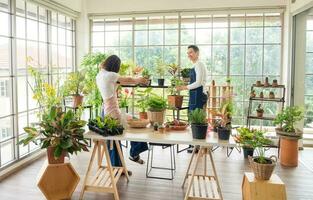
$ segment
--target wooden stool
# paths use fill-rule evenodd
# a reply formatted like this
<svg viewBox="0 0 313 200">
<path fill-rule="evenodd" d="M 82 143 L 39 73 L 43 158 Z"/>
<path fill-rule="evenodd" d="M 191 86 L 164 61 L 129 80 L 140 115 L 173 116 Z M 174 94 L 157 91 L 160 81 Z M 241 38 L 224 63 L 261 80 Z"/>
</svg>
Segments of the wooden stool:
<svg viewBox="0 0 313 200">
<path fill-rule="evenodd" d="M 242 186 L 242 192 L 243 200 L 286 200 L 286 192 L 285 185 L 281 180 L 276 174 L 272 174 L 270 180 L 262 181 L 264 180 L 258 180 L 254 178 L 254 174 L 252 173 L 245 172 L 244 174 Z"/>
<path fill-rule="evenodd" d="M 71 199 L 71 197 L 76 188 L 76 187 L 79 182 L 80 178 L 70 163 L 54 164 L 50 164 L 46 161 L 43 166 L 39 174 L 39 179 L 37 185 L 42 192 L 48 200 L 50 200 Z"/>
</svg>

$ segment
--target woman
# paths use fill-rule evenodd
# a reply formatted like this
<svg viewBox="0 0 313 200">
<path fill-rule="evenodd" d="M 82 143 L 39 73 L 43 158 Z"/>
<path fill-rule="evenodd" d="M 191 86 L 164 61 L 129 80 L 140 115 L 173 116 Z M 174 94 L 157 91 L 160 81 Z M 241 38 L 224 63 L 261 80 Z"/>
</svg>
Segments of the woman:
<svg viewBox="0 0 313 200">
<path fill-rule="evenodd" d="M 119 57 L 115 55 L 111 55 L 104 61 L 100 65 L 100 70 L 96 77 L 96 82 L 102 97 L 103 101 L 103 116 L 108 115 L 114 118 L 119 120 L 121 123 L 125 121 L 126 116 L 122 116 L 121 113 L 118 102 L 116 89 L 117 91 L 118 84 L 124 85 L 129 84 L 147 84 L 148 80 L 141 77 L 137 78 L 119 76 L 118 71 L 119 73 L 121 61 Z M 139 154 L 147 150 L 148 148 L 147 143 L 141 142 L 131 142 L 130 157 L 131 160 L 141 164 L 145 163 L 140 158 Z M 114 142 L 113 149 L 109 149 L 111 162 L 113 166 L 122 166 L 116 147 Z"/>
</svg>

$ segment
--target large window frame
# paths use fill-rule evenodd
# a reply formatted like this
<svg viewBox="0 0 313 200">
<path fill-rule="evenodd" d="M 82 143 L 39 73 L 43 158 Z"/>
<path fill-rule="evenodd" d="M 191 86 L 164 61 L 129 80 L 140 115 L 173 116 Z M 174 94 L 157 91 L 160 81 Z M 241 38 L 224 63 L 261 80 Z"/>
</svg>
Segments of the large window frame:
<svg viewBox="0 0 313 200">
<path fill-rule="evenodd" d="M 211 11 L 191 12 L 183 12 L 143 14 L 123 14 L 112 16 L 90 16 L 90 52 L 97 52 L 114 53 L 121 56 L 123 61 L 123 54 L 121 54 L 120 36 L 120 24 L 126 18 L 130 18 L 131 30 L 131 45 L 130 45 L 132 60 L 135 64 L 151 67 L 149 50 L 155 47 L 160 47 L 163 49 L 160 56 L 163 62 L 166 59 L 164 55 L 164 48 L 173 47 L 177 47 L 177 64 L 185 66 L 187 62 L 186 49 L 187 45 L 196 44 L 200 47 L 200 54 L 203 54 L 202 48 L 209 50 L 209 61 L 206 63 L 209 71 L 210 80 L 214 79 L 217 84 L 224 84 L 227 77 L 231 78 L 235 87 L 237 95 L 234 102 L 237 109 L 233 118 L 235 123 L 233 124 L 245 125 L 248 101 L 251 84 L 258 80 L 263 80 L 268 76 L 270 80 L 277 79 L 281 84 L 283 80 L 281 73 L 283 70 L 283 40 L 284 14 L 283 10 L 256 10 L 252 11 L 248 10 L 234 12 L 230 12 L 226 10 L 215 13 Z M 253 57 L 260 58 L 259 61 L 261 67 L 259 74 L 255 75 L 253 70 L 247 74 L 247 64 L 248 48 L 251 52 L 256 47 L 260 48 L 261 54 Z M 233 59 L 231 59 L 232 49 L 239 46 L 243 49 L 243 73 L 238 73 L 232 72 Z M 116 21 L 114 29 L 118 36 L 118 43 L 113 46 L 106 45 L 106 33 L 113 30 L 106 31 L 106 19 L 110 22 Z M 165 34 L 167 30 L 178 30 L 178 43 L 169 45 L 165 44 Z M 224 54 L 223 69 L 219 70 L 222 73 L 218 73 L 212 68 L 217 66 L 221 60 L 213 54 L 219 47 L 223 48 Z M 236 29 L 241 29 L 244 33 L 244 39 L 242 43 L 231 43 L 232 32 Z M 150 44 L 150 32 L 162 30 L 163 34 L 160 44 Z M 257 30 L 261 33 L 260 41 L 255 43 L 247 40 L 247 32 Z M 210 37 L 209 42 L 203 43 L 199 42 L 197 36 L 197 32 L 202 30 L 210 32 Z M 148 60 L 137 62 L 136 53 L 136 48 L 147 48 L 147 53 L 143 57 Z M 200 21 L 202 16 L 209 16 L 212 20 L 207 27 L 197 27 L 197 21 Z M 269 63 L 264 51 L 271 51 L 270 47 L 275 48 L 275 63 Z M 173 28 L 167 28 L 165 22 L 167 17 L 177 17 L 177 25 Z M 274 113 L 279 111 L 280 105 L 271 103 L 264 103 L 264 106 Z M 276 38 L 274 42 L 265 37 L 269 30 L 274 30 L 277 29 Z M 146 42 L 136 43 L 136 33 L 147 31 L 144 37 Z M 158 19 L 163 22 L 163 25 L 157 28 L 150 28 L 152 19 Z M 222 42 L 215 42 L 214 37 L 219 36 L 219 29 L 227 35 Z M 272 126 L 272 123 L 268 121 L 255 121 L 250 124 L 255 125 Z M 249 26 L 247 20 L 254 17 L 260 19 L 259 25 L 251 24 Z M 193 33 L 193 38 L 189 41 L 184 36 L 183 31 Z M 274 76 L 265 64 L 272 64 L 276 66 L 271 68 L 276 70 Z M 241 18 L 244 20 L 238 25 L 233 25 L 232 21 L 237 18 Z M 279 24 L 271 24 L 271 18 L 279 18 Z M 104 28 L 93 26 L 97 22 L 104 23 Z M 137 22 L 141 22 L 139 30 L 136 26 Z M 258 105 L 254 105 L 253 107 L 254 111 Z M 109 51 L 116 46 L 116 50 Z M 98 41 L 99 36 L 104 38 Z"/>
</svg>

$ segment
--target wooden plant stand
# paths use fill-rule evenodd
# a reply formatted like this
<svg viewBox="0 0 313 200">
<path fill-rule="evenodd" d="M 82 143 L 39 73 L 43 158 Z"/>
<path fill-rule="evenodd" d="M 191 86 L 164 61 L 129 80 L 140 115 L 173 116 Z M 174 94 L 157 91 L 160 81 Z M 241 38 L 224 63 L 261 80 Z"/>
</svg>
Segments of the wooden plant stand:
<svg viewBox="0 0 313 200">
<path fill-rule="evenodd" d="M 39 174 L 39 179 L 37 185 L 42 192 L 48 200 L 71 199 L 71 197 L 76 187 L 79 182 L 80 178 L 70 163 L 54 164 L 50 164 L 46 161 L 43 166 Z"/>
<path fill-rule="evenodd" d="M 80 199 L 83 199 L 84 192 L 87 191 L 107 193 L 112 193 L 115 200 L 119 200 L 119 197 L 117 189 L 117 183 L 123 171 L 129 183 L 129 178 L 126 167 L 125 161 L 123 158 L 122 151 L 118 141 L 110 141 L 110 148 L 113 147 L 113 142 L 115 142 L 118 152 L 122 165 L 122 167 L 112 167 L 109 152 L 107 146 L 107 140 L 94 140 L 94 145 L 91 157 L 84 180 L 81 193 L 80 195 Z M 97 169 L 95 174 L 92 174 L 92 168 L 96 155 L 97 151 L 97 157 L 98 163 Z M 102 166 L 102 162 L 105 155 L 106 166 Z"/>
<path fill-rule="evenodd" d="M 195 159 L 195 164 L 194 169 L 191 170 L 191 166 L 194 161 L 195 149 L 197 148 L 194 148 L 183 182 L 182 187 L 184 187 L 186 181 L 188 178 L 188 185 L 184 200 L 191 200 L 210 199 L 223 200 L 223 198 L 216 171 L 212 155 L 212 148 L 206 147 L 201 147 Z M 203 174 L 196 174 L 199 163 L 202 158 L 204 158 L 204 169 Z M 213 175 L 208 175 L 207 170 L 207 155 L 209 155 L 210 163 L 213 171 Z"/>
</svg>

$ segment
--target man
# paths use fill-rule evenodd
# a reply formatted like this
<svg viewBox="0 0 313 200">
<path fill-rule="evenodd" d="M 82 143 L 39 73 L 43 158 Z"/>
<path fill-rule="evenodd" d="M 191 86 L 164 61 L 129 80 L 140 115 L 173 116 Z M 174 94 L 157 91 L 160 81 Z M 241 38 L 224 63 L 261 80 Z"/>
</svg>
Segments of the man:
<svg viewBox="0 0 313 200">
<path fill-rule="evenodd" d="M 203 62 L 199 61 L 199 48 L 195 45 L 189 45 L 188 48 L 187 53 L 188 57 L 193 64 L 193 66 L 191 70 L 190 71 L 190 84 L 185 86 L 177 86 L 176 90 L 189 90 L 189 112 L 194 110 L 197 108 L 203 109 L 206 104 L 207 100 L 207 93 L 206 89 L 207 75 L 208 75 L 206 66 Z M 192 152 L 192 149 L 189 149 L 188 152 Z"/>
</svg>

